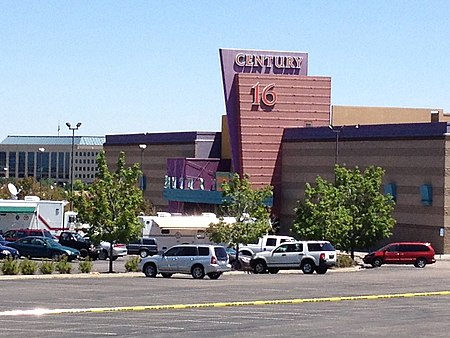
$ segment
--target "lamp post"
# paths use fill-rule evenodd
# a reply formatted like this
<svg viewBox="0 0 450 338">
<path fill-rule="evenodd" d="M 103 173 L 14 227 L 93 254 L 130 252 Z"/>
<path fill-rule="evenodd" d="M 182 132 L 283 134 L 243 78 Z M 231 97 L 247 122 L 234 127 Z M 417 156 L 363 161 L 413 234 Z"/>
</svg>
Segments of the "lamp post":
<svg viewBox="0 0 450 338">
<path fill-rule="evenodd" d="M 42 157 L 43 159 L 43 153 L 45 152 L 45 148 L 41 147 L 39 148 L 38 148 L 40 155 L 40 168 L 39 185 L 39 190 L 40 194 L 42 192 L 41 185 L 43 169 L 43 162 Z"/>
<path fill-rule="evenodd" d="M 339 137 L 341 132 L 345 126 L 335 126 L 329 125 L 329 127 L 335 134 L 335 158 L 334 167 L 339 164 Z M 336 176 L 335 167 L 334 169 L 334 181 L 336 185 Z"/>
<path fill-rule="evenodd" d="M 141 149 L 141 158 L 140 165 L 142 173 L 141 177 L 141 181 L 140 184 L 141 190 L 144 190 L 144 180 L 143 163 L 143 154 L 148 145 L 144 144 L 139 144 L 139 148 Z"/>
<path fill-rule="evenodd" d="M 74 146 L 75 130 L 78 130 L 82 123 L 80 122 L 77 123 L 76 126 L 72 127 L 71 123 L 67 122 L 66 125 L 72 132 L 72 136 L 71 155 L 71 170 L 70 183 L 71 199 L 73 196 L 73 188 L 74 170 Z M 71 211 L 73 211 L 73 201 L 71 201 Z"/>
<path fill-rule="evenodd" d="M 339 136 L 341 132 L 345 126 L 335 126 L 329 125 L 329 127 L 335 134 L 335 165 L 339 164 Z"/>
</svg>

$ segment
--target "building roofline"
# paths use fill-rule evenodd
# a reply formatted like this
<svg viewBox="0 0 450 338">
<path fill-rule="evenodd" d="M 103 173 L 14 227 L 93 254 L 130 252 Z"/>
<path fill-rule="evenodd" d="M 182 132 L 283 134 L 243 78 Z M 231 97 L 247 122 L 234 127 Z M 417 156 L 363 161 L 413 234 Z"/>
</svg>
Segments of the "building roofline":
<svg viewBox="0 0 450 338">
<path fill-rule="evenodd" d="M 106 135 L 106 139 L 105 146 L 115 145 L 136 144 L 164 144 L 187 143 L 192 143 L 204 139 L 205 136 L 216 137 L 220 132 L 191 131 L 189 132 L 174 132 L 152 133 L 127 134 L 111 135 Z"/>
<path fill-rule="evenodd" d="M 332 127 L 296 128 L 285 128 L 282 140 L 284 142 L 307 141 L 334 141 L 339 133 L 339 139 L 353 140 L 362 139 L 384 139 L 429 138 L 443 137 L 450 132 L 450 125 L 446 122 L 441 122 L 437 123 L 419 123 L 397 124 L 367 125 L 336 126 Z"/>
</svg>

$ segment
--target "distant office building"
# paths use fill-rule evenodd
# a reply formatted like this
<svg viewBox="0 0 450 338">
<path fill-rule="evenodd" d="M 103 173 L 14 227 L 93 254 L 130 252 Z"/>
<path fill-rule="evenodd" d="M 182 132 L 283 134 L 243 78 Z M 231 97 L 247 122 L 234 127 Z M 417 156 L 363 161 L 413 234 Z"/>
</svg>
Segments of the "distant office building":
<svg viewBox="0 0 450 338">
<path fill-rule="evenodd" d="M 0 143 L 0 177 L 18 178 L 33 177 L 38 181 L 42 179 L 51 179 L 59 184 L 70 183 L 71 170 L 72 136 L 9 136 Z M 74 136 L 74 159 L 73 165 L 74 171 L 74 179 L 83 181 L 85 183 L 92 183 L 98 170 L 97 165 L 97 155 L 103 148 L 105 137 L 93 136 Z"/>
</svg>

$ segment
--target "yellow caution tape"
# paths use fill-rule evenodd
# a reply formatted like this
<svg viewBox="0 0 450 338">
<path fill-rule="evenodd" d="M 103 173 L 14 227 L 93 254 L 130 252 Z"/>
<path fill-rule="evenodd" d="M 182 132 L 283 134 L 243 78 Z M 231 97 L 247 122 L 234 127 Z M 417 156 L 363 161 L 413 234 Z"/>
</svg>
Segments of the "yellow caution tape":
<svg viewBox="0 0 450 338">
<path fill-rule="evenodd" d="M 186 304 L 159 305 L 139 306 L 117 307 L 90 308 L 80 309 L 45 309 L 19 310 L 4 311 L 0 312 L 0 316 L 12 316 L 35 315 L 49 315 L 73 313 L 94 313 L 111 312 L 134 311 L 165 310 L 175 310 L 201 308 L 210 308 L 231 307 L 250 306 L 273 305 L 298 304 L 305 303 L 333 302 L 344 301 L 373 300 L 399 298 L 424 297 L 441 296 L 450 296 L 450 291 L 436 291 L 434 292 L 427 292 L 409 293 L 395 294 L 373 295 L 347 296 L 336 297 L 314 298 L 291 299 L 273 300 L 242 301 L 238 302 L 222 302 L 208 303 Z"/>
</svg>

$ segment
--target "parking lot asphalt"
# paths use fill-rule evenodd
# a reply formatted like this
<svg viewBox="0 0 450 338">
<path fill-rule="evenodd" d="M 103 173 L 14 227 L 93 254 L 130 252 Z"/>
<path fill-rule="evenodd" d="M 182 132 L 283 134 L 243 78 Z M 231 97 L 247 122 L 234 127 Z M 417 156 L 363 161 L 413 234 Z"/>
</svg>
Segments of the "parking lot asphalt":
<svg viewBox="0 0 450 338">
<path fill-rule="evenodd" d="M 450 323 L 447 319 L 450 297 L 447 285 L 450 278 L 450 261 L 439 261 L 435 264 L 419 269 L 412 266 L 384 266 L 380 268 L 361 268 L 355 272 L 335 273 L 350 270 L 334 269 L 324 275 L 305 275 L 299 270 L 286 273 L 257 275 L 240 272 L 232 272 L 217 280 L 193 280 L 191 276 L 178 275 L 168 279 L 162 277 L 152 278 L 141 277 L 122 279 L 74 279 L 3 281 L 0 322 L 3 335 L 13 337 L 95 337 L 99 336 L 166 337 L 294 337 L 300 335 L 306 337 L 382 337 L 394 334 L 398 337 L 445 337 L 450 328 Z M 102 269 L 109 263 L 104 261 L 98 267 Z"/>
</svg>

